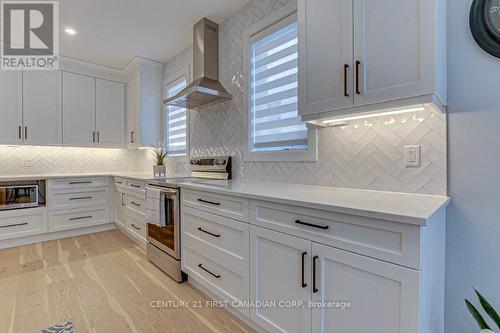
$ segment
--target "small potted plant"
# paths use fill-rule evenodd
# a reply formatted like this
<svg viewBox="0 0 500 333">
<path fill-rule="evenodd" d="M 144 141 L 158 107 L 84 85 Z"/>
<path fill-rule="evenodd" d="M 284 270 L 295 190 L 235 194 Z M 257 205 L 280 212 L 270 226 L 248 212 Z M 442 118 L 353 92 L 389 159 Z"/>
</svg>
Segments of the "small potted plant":
<svg viewBox="0 0 500 333">
<path fill-rule="evenodd" d="M 465 302 L 468 310 L 478 325 L 481 333 L 495 333 L 493 329 L 489 326 L 486 320 L 480 312 L 470 301 L 466 299 Z M 500 330 L 500 316 L 497 310 L 489 303 L 487 299 L 482 296 L 478 291 L 474 289 L 482 308 L 484 311 L 491 319 Z"/>
<path fill-rule="evenodd" d="M 160 143 L 154 147 L 152 151 L 152 155 L 154 156 L 154 160 L 155 164 L 153 167 L 154 176 L 157 177 L 166 176 L 166 166 L 164 165 L 164 161 L 168 153 L 168 151 L 163 144 Z"/>
</svg>

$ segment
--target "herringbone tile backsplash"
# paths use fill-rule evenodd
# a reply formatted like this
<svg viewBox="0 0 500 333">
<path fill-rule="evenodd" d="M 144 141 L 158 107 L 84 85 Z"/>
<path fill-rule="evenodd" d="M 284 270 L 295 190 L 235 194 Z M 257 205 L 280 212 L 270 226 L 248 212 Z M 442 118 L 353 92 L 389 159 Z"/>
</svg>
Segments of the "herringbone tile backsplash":
<svg viewBox="0 0 500 333">
<path fill-rule="evenodd" d="M 444 115 L 429 109 L 420 113 L 374 118 L 355 122 L 344 128 L 319 129 L 319 159 L 316 163 L 294 162 L 243 162 L 242 154 L 246 140 L 243 127 L 246 111 L 243 106 L 242 80 L 243 66 L 243 31 L 290 1 L 284 0 L 254 0 L 220 25 L 220 70 L 221 80 L 225 86 L 234 96 L 233 100 L 207 110 L 190 112 L 190 150 L 192 155 L 199 156 L 218 154 L 229 154 L 234 156 L 234 173 L 236 178 L 367 189 L 436 194 L 447 194 L 446 119 Z M 418 168 L 405 168 L 403 160 L 404 154 L 404 146 L 418 144 L 422 146 L 422 166 Z M 192 64 L 192 49 L 188 48 L 167 64 L 165 74 L 169 76 Z M 186 164 L 171 164 L 171 171 L 177 174 L 185 170 Z"/>
<path fill-rule="evenodd" d="M 55 147 L 12 147 L 0 146 L 0 176 L 35 174 L 59 174 L 113 172 L 152 172 L 152 160 L 149 153 L 143 150 L 107 149 L 85 148 Z"/>
</svg>

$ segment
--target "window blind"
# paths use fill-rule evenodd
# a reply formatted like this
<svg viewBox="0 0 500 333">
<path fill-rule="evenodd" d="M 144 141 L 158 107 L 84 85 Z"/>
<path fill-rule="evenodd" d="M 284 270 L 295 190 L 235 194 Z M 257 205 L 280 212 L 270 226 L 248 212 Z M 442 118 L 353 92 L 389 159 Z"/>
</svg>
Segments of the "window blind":
<svg viewBox="0 0 500 333">
<path fill-rule="evenodd" d="M 250 41 L 251 90 L 250 107 L 251 111 L 250 138 L 252 151 L 301 150 L 308 149 L 308 131 L 298 114 L 298 25 L 296 21 L 278 29 L 273 26 L 252 37 Z"/>
<path fill-rule="evenodd" d="M 165 139 L 168 150 L 168 156 L 179 156 L 186 155 L 187 147 L 187 110 L 183 108 L 171 106 L 167 106 L 165 118 L 166 122 L 165 126 L 166 132 L 166 137 Z M 174 96 L 187 86 L 187 80 L 186 76 L 183 76 L 167 85 L 165 93 L 166 97 L 170 97 Z"/>
</svg>

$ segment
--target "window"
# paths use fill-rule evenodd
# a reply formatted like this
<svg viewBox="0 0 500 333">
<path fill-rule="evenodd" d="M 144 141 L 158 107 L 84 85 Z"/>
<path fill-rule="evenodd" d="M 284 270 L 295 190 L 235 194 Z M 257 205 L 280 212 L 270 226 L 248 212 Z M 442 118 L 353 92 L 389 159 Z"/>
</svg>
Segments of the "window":
<svg viewBox="0 0 500 333">
<path fill-rule="evenodd" d="M 187 110 L 183 108 L 171 106 L 165 106 L 164 124 L 165 142 L 168 151 L 168 156 L 172 157 L 179 156 L 187 156 Z M 188 79 L 186 74 L 175 75 L 173 78 L 167 80 L 164 93 L 166 98 L 174 96 L 187 86 Z"/>
<path fill-rule="evenodd" d="M 295 13 L 288 13 L 286 17 L 267 27 L 262 22 L 252 30 L 246 32 L 247 43 L 248 89 L 247 93 L 248 111 L 248 151 L 246 155 L 246 160 L 315 160 L 315 130 L 309 130 L 298 114 L 298 25 Z"/>
</svg>

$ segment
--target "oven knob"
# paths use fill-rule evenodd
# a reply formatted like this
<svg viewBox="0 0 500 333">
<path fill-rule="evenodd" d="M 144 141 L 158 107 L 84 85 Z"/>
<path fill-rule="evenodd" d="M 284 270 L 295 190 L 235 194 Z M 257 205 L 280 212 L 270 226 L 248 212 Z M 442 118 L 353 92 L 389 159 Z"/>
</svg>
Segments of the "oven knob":
<svg viewBox="0 0 500 333">
<path fill-rule="evenodd" d="M 199 165 L 200 164 L 200 160 L 191 160 L 190 163 L 192 165 Z"/>
<path fill-rule="evenodd" d="M 226 161 L 223 159 L 219 159 L 215 161 L 215 165 L 221 166 L 226 164 Z"/>
</svg>

